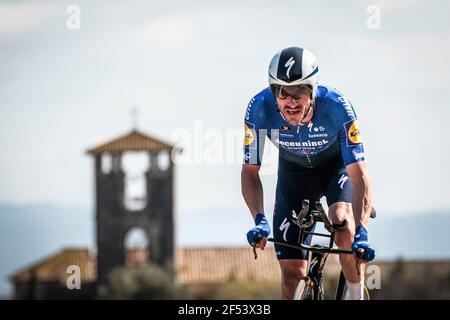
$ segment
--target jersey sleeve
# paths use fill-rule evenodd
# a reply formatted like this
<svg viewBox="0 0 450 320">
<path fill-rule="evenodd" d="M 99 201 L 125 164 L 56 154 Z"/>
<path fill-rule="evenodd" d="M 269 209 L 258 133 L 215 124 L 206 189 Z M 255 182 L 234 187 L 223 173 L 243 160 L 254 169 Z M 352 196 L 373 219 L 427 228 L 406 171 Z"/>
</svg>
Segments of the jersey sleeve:
<svg viewBox="0 0 450 320">
<path fill-rule="evenodd" d="M 336 101 L 340 120 L 340 127 L 338 131 L 338 135 L 341 149 L 341 153 L 343 160 L 345 166 L 360 161 L 365 160 L 364 148 L 362 142 L 359 124 L 354 108 L 348 99 L 344 95 L 340 94 L 336 97 Z"/>
<path fill-rule="evenodd" d="M 265 124 L 264 99 L 260 93 L 250 100 L 246 110 L 244 122 L 244 138 L 243 153 L 244 151 L 243 163 L 248 164 L 261 165 L 264 148 L 265 138 L 267 131 Z"/>
</svg>

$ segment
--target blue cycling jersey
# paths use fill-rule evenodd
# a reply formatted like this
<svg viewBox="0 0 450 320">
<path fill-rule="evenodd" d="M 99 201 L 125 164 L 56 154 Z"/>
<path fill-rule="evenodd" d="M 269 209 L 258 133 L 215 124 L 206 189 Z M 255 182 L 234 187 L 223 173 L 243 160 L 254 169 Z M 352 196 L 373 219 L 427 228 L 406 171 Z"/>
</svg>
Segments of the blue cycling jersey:
<svg viewBox="0 0 450 320">
<path fill-rule="evenodd" d="M 325 164 L 341 156 L 344 166 L 364 159 L 364 151 L 359 129 L 358 121 L 353 106 L 345 96 L 337 90 L 325 85 L 318 85 L 315 97 L 315 107 L 313 117 L 307 125 L 294 126 L 285 121 L 277 105 L 276 100 L 269 88 L 265 89 L 252 98 L 246 110 L 245 119 L 244 163 L 260 165 L 264 148 L 264 142 L 266 135 L 279 149 L 280 155 L 283 159 L 297 163 L 306 168 L 314 168 Z"/>
</svg>

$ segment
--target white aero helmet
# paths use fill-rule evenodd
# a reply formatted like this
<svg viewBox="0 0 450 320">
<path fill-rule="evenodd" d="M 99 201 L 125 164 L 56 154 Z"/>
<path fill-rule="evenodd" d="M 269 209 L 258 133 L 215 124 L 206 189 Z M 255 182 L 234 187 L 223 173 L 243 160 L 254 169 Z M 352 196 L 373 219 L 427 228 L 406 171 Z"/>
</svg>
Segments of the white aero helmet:
<svg viewBox="0 0 450 320">
<path fill-rule="evenodd" d="M 282 50 L 274 55 L 270 63 L 268 72 L 269 74 L 269 85 L 275 96 L 275 88 L 278 86 L 286 86 L 299 85 L 301 84 L 311 86 L 312 90 L 312 97 L 314 97 L 318 85 L 319 77 L 319 68 L 315 56 L 308 50 L 298 47 L 290 47 Z"/>
</svg>

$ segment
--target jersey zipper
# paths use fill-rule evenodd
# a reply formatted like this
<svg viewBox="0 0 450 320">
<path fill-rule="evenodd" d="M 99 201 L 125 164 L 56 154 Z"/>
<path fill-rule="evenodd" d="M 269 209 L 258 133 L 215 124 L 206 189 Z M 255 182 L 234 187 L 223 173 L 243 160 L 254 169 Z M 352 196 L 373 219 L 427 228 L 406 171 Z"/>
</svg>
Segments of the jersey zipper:
<svg viewBox="0 0 450 320">
<path fill-rule="evenodd" d="M 304 152 L 304 150 L 302 146 L 301 134 L 299 133 L 300 127 L 300 125 L 297 125 L 297 132 L 299 139 L 300 143 L 301 151 Z M 307 158 L 309 163 L 311 163 L 311 161 L 309 157 L 308 153 L 306 153 Z"/>
</svg>

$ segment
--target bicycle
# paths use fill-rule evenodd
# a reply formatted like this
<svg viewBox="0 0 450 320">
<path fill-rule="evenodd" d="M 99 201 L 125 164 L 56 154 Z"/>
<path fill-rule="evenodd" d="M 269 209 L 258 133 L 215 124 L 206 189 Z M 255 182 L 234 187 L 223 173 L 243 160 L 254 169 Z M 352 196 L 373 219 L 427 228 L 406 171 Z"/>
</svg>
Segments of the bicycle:
<svg viewBox="0 0 450 320">
<path fill-rule="evenodd" d="M 293 300 L 324 300 L 324 288 L 323 281 L 324 277 L 323 273 L 326 261 L 329 254 L 355 254 L 350 250 L 343 250 L 334 248 L 334 244 L 335 232 L 345 228 L 347 224 L 346 220 L 338 224 L 333 224 L 329 219 L 319 200 L 316 203 L 316 210 L 312 210 L 310 215 L 307 216 L 309 209 L 309 200 L 304 199 L 302 203 L 302 209 L 298 215 L 293 209 L 291 219 L 294 224 L 298 225 L 300 229 L 297 243 L 291 243 L 281 240 L 276 240 L 268 237 L 268 241 L 293 248 L 306 250 L 311 253 L 308 266 L 307 275 L 300 280 L 296 288 Z M 342 270 L 340 272 L 338 284 L 336 292 L 336 300 L 345 300 L 347 297 L 347 288 L 344 274 Z M 311 246 L 303 243 L 307 236 L 312 235 L 331 238 L 328 246 L 318 244 Z M 325 229 L 331 234 L 326 234 L 308 231 L 304 230 L 311 226 L 317 222 L 323 222 Z M 259 235 L 255 239 L 253 248 L 255 257 L 257 260 L 256 245 L 263 238 Z M 364 291 L 364 300 L 370 300 L 370 296 L 366 285 Z M 376 217 L 376 212 L 373 207 L 370 215 L 371 219 Z M 356 261 L 356 267 L 359 275 L 360 271 L 358 258 Z M 357 252 L 364 254 L 364 249 L 360 248 Z"/>
</svg>

